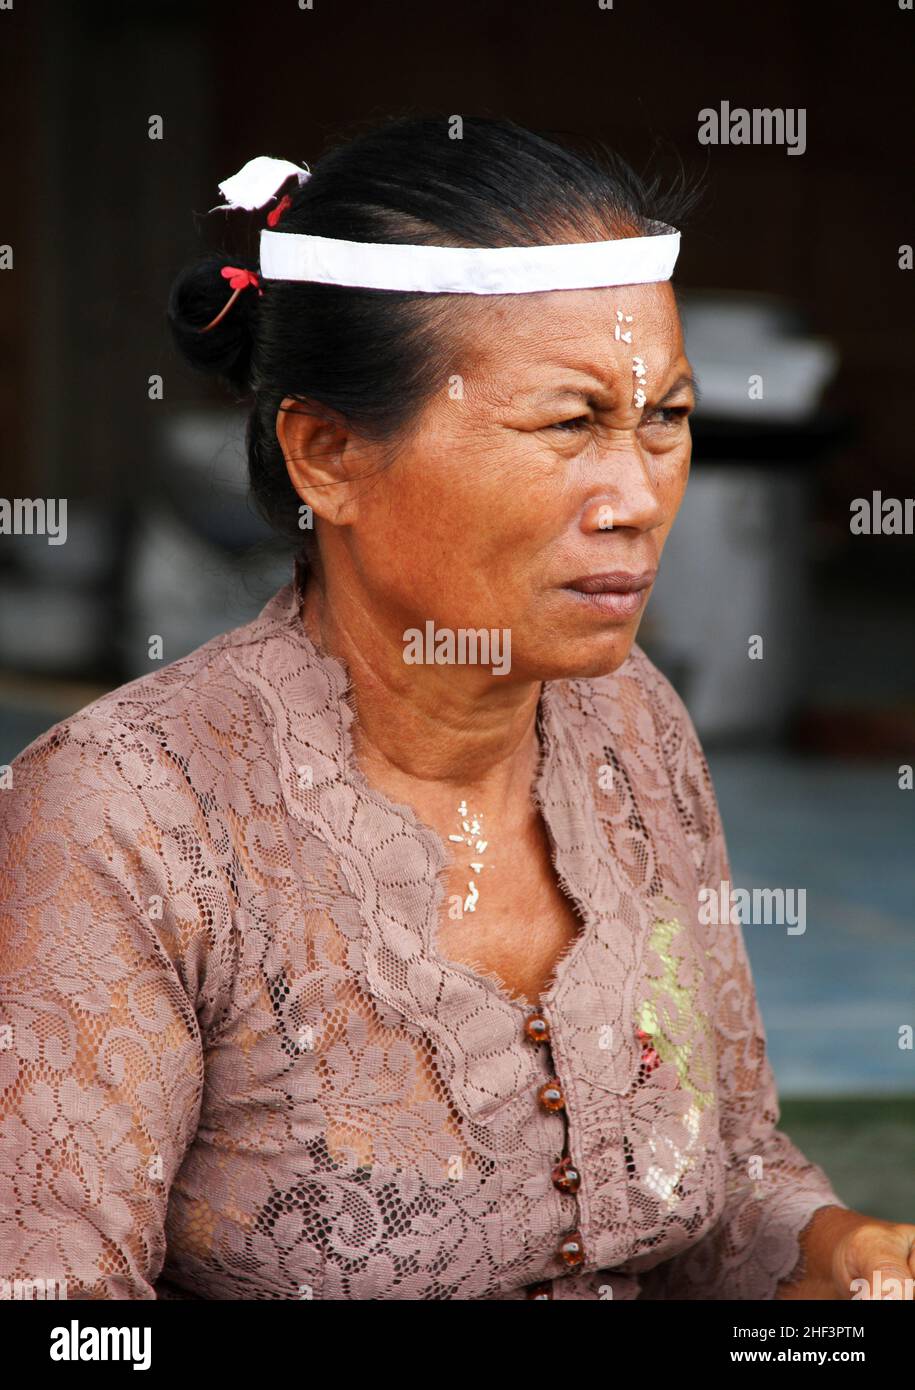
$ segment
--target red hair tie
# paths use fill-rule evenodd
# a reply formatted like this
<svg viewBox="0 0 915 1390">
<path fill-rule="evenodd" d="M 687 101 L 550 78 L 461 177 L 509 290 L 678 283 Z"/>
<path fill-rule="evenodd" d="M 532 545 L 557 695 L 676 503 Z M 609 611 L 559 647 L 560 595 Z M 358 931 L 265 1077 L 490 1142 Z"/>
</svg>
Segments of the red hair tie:
<svg viewBox="0 0 915 1390">
<path fill-rule="evenodd" d="M 222 277 L 228 280 L 233 293 L 222 309 L 212 321 L 197 331 L 201 333 L 206 332 L 215 327 L 229 311 L 242 291 L 249 287 L 257 288 L 259 297 L 263 294 L 258 275 L 254 272 L 244 268 L 229 266 L 223 266 L 220 273 Z"/>
<path fill-rule="evenodd" d="M 267 218 L 267 223 L 271 228 L 275 226 L 283 214 L 291 205 L 292 199 L 288 194 L 283 196 L 277 206 L 268 213 Z"/>
</svg>

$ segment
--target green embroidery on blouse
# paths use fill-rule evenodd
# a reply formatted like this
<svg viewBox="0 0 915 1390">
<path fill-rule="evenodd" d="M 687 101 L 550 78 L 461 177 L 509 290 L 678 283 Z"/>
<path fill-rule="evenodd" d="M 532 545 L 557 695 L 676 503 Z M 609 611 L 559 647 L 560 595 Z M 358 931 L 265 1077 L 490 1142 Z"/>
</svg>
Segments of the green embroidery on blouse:
<svg viewBox="0 0 915 1390">
<path fill-rule="evenodd" d="M 684 929 L 682 923 L 674 919 L 655 922 L 650 939 L 650 946 L 662 960 L 664 967 L 662 975 L 653 981 L 650 996 L 643 1001 L 638 1012 L 639 1027 L 651 1036 L 651 1044 L 663 1062 L 672 1062 L 676 1067 L 681 1085 L 691 1093 L 701 1110 L 715 1100 L 714 1078 L 712 1074 L 712 1061 L 715 1054 L 709 1019 L 697 1006 L 698 980 L 694 986 L 685 986 L 678 983 L 680 961 L 673 955 L 672 946 L 675 936 Z M 663 1003 L 663 995 L 672 1000 L 680 1018 L 691 1017 L 696 1020 L 700 1033 L 709 1039 L 709 1047 L 697 1047 L 674 1042 L 664 1031 L 662 1021 L 668 1012 Z"/>
<path fill-rule="evenodd" d="M 648 1187 L 671 1209 L 681 1200 L 677 1190 L 683 1176 L 694 1164 L 702 1111 L 715 1102 L 715 1048 L 709 1019 L 697 1004 L 698 981 L 692 986 L 681 985 L 678 980 L 680 962 L 672 951 L 674 939 L 684 928 L 680 920 L 656 920 L 652 929 L 650 945 L 663 962 L 663 973 L 652 982 L 650 995 L 644 999 L 637 1011 L 638 1025 L 650 1038 L 650 1044 L 662 1062 L 671 1062 L 676 1068 L 680 1084 L 691 1096 L 693 1102 L 683 1117 L 683 1123 L 689 1137 L 685 1151 L 653 1137 L 648 1141 L 655 1161 L 643 1176 Z M 663 1021 L 670 1009 L 665 997 L 675 1005 L 680 1020 L 693 1018 L 696 1030 L 689 1041 L 679 1044 L 664 1032 Z M 684 1031 L 681 1023 L 678 1032 Z"/>
</svg>

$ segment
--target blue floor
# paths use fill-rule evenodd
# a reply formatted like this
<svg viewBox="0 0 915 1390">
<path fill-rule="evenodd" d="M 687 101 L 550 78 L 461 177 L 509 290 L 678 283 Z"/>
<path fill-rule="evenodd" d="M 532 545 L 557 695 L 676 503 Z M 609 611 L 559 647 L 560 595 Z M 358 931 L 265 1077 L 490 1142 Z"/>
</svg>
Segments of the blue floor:
<svg viewBox="0 0 915 1390">
<path fill-rule="evenodd" d="M 859 764 L 758 753 L 708 752 L 730 851 L 733 884 L 740 887 L 806 888 L 806 928 L 804 935 L 788 935 L 784 926 L 750 924 L 744 928 L 779 1091 L 783 1096 L 915 1094 L 915 1052 L 899 1048 L 899 1028 L 915 1021 L 915 792 L 898 790 L 896 764 Z"/>
</svg>

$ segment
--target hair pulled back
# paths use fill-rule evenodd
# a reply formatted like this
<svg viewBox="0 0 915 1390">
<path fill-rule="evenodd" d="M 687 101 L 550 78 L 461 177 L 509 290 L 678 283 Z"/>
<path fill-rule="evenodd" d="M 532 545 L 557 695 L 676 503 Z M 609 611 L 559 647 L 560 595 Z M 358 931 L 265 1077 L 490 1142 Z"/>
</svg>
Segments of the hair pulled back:
<svg viewBox="0 0 915 1390">
<path fill-rule="evenodd" d="M 392 120 L 340 146 L 321 159 L 304 185 L 291 184 L 291 200 L 275 230 L 370 242 L 490 247 L 540 244 L 648 234 L 656 221 L 681 226 L 696 200 L 681 173 L 664 189 L 657 178 L 647 182 L 602 144 L 584 153 L 503 119 L 463 117 L 462 138 L 450 138 L 449 118 L 408 117 Z M 276 432 L 277 410 L 286 396 L 341 419 L 368 440 L 393 443 L 448 377 L 456 296 L 377 290 L 303 282 L 261 281 L 262 294 L 245 289 L 219 324 L 204 334 L 198 331 L 218 314 L 231 292 L 220 271 L 229 264 L 259 270 L 228 253 L 210 253 L 189 264 L 175 279 L 168 302 L 168 321 L 179 350 L 193 368 L 218 376 L 233 392 L 253 396 L 246 434 L 250 483 L 258 510 L 277 531 L 298 543 L 303 560 L 308 554 L 300 524 L 300 501 L 291 484 Z"/>
</svg>

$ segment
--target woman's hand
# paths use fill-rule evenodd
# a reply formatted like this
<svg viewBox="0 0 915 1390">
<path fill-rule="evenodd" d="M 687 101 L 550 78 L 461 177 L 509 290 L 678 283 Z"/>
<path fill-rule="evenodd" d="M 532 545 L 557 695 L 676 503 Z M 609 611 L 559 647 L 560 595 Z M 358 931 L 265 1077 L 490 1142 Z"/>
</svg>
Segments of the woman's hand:
<svg viewBox="0 0 915 1390">
<path fill-rule="evenodd" d="M 841 1298 L 903 1299 L 912 1300 L 915 1296 L 915 1225 L 864 1217 L 857 1227 L 850 1228 L 838 1241 L 833 1254 L 833 1278 Z"/>
<path fill-rule="evenodd" d="M 817 1209 L 801 1238 L 806 1260 L 806 1271 L 803 1278 L 795 1284 L 781 1287 L 775 1297 L 782 1299 L 848 1300 L 859 1299 L 915 1299 L 915 1224 L 892 1222 L 833 1206 Z"/>
</svg>

